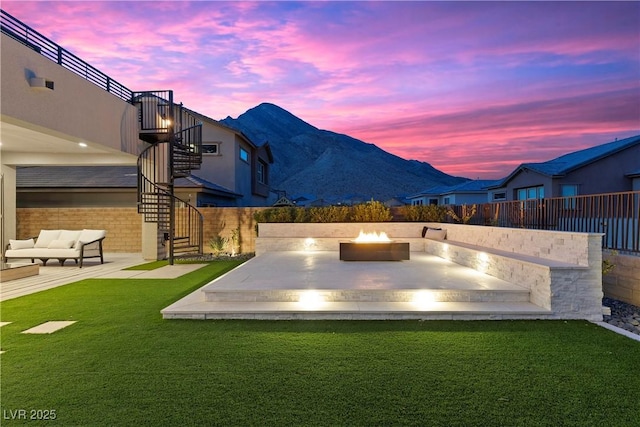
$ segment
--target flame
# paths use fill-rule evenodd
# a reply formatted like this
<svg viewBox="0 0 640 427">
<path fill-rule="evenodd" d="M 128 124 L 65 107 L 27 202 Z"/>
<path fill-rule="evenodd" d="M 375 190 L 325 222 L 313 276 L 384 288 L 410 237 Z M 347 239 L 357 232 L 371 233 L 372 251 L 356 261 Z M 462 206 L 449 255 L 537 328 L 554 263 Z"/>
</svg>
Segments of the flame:
<svg viewBox="0 0 640 427">
<path fill-rule="evenodd" d="M 357 243 L 374 243 L 387 242 L 391 242 L 391 241 L 385 232 L 376 233 L 378 232 L 365 233 L 361 230 L 358 236 L 354 241 Z"/>
</svg>

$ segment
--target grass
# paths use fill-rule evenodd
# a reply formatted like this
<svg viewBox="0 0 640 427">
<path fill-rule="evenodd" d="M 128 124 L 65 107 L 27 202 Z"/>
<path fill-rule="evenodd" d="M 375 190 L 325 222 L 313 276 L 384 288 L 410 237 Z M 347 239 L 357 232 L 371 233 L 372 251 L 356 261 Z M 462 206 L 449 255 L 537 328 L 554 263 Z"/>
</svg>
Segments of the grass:
<svg viewBox="0 0 640 427">
<path fill-rule="evenodd" d="M 123 270 L 144 271 L 153 270 L 169 265 L 168 260 L 157 260 L 126 268 Z"/>
<path fill-rule="evenodd" d="M 208 321 L 162 320 L 159 310 L 237 265 L 235 261 L 219 261 L 175 280 L 91 279 L 1 303 L 1 320 L 14 322 L 1 328 L 1 379 L 2 425 L 35 424 L 29 420 L 10 419 L 15 410 L 55 410 L 56 420 L 48 424 L 92 426 L 186 425 L 231 426 L 345 426 L 399 425 L 434 426 L 635 426 L 640 425 L 638 405 L 640 344 L 585 321 L 495 321 L 473 322 L 431 321 Z M 78 320 L 76 324 L 50 335 L 24 335 L 19 332 L 48 320 Z"/>
</svg>

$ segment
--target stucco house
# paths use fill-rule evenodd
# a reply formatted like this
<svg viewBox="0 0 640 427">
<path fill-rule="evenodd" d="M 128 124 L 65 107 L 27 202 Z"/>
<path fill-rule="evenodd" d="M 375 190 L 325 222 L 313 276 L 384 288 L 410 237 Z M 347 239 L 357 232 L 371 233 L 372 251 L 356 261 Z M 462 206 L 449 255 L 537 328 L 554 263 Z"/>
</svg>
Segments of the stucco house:
<svg viewBox="0 0 640 427">
<path fill-rule="evenodd" d="M 137 181 L 137 205 L 142 224 L 142 252 L 146 259 L 164 258 L 166 253 L 162 239 L 168 240 L 172 260 L 175 235 L 190 241 L 183 246 L 189 250 L 202 251 L 202 221 L 192 204 L 246 206 L 258 204 L 269 195 L 269 166 L 273 160 L 268 144 L 255 144 L 243 135 L 173 101 L 173 90 L 134 92 L 1 9 L 0 14 L 1 41 L 0 176 L 0 241 L 3 247 L 16 236 L 16 210 L 18 198 L 19 179 L 24 167 L 126 167 L 121 177 Z M 82 196 L 82 186 L 97 181 L 91 176 L 63 191 L 72 199 Z M 179 224 L 189 224 L 190 230 L 178 230 Z M 202 170 L 202 176 L 194 177 L 192 171 Z M 122 202 L 128 197 L 123 190 L 119 196 Z M 190 217 L 180 221 L 176 216 L 185 214 Z M 40 194 L 53 193 L 51 186 Z M 104 187 L 102 196 L 112 190 Z M 190 192 L 198 194 L 188 201 Z M 185 189 L 188 198 L 180 199 Z M 94 201 L 101 196 L 93 194 Z"/>
<path fill-rule="evenodd" d="M 489 188 L 489 201 L 520 200 L 562 197 L 630 191 L 640 189 L 640 134 L 570 153 L 545 162 L 537 163 L 523 163 L 499 183 Z"/>
<path fill-rule="evenodd" d="M 269 180 L 270 165 L 274 162 L 269 143 L 257 145 L 243 134 L 201 114 L 187 110 L 202 123 L 202 161 L 199 169 L 187 177 L 178 178 L 175 183 L 176 196 L 198 207 L 232 207 L 267 206 L 274 195 L 270 193 Z M 17 172 L 17 207 L 69 206 L 102 207 L 114 207 L 135 206 L 137 202 L 137 168 L 133 166 L 43 166 L 39 167 L 18 167 Z"/>
</svg>

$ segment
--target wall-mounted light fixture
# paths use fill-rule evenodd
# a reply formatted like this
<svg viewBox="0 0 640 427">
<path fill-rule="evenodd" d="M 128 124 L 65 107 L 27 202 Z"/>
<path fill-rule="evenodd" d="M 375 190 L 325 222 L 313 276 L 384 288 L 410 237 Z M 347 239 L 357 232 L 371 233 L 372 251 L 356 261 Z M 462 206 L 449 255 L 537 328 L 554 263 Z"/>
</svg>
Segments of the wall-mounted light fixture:
<svg viewBox="0 0 640 427">
<path fill-rule="evenodd" d="M 31 87 L 37 90 L 54 90 L 54 82 L 45 78 L 39 77 L 33 77 L 29 79 L 30 88 Z"/>
</svg>

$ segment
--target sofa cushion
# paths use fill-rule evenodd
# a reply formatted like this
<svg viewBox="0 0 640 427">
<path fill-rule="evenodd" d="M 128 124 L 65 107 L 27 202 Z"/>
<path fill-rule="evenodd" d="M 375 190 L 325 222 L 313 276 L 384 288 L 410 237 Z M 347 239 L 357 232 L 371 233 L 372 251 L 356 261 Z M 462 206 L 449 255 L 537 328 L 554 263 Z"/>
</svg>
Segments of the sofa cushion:
<svg viewBox="0 0 640 427">
<path fill-rule="evenodd" d="M 35 243 L 34 248 L 47 248 L 52 241 L 57 239 L 60 234 L 60 230 L 41 230 L 39 235 Z"/>
<path fill-rule="evenodd" d="M 76 242 L 75 240 L 67 240 L 57 239 L 59 240 L 54 240 L 49 244 L 48 249 L 69 249 L 75 246 Z"/>
<path fill-rule="evenodd" d="M 32 237 L 31 239 L 23 240 L 14 240 L 10 239 L 9 241 L 11 250 L 15 250 L 33 248 L 35 244 L 34 240 Z"/>
<path fill-rule="evenodd" d="M 106 236 L 106 231 L 104 230 L 99 230 L 83 229 L 81 232 L 79 238 L 78 236 L 78 241 L 84 243 L 88 243 L 97 240 Z"/>
<path fill-rule="evenodd" d="M 74 242 L 74 247 L 76 244 L 81 233 L 81 230 L 62 230 L 61 229 L 59 237 L 58 235 L 58 240 L 73 240 Z"/>
</svg>

